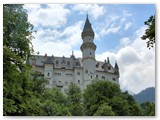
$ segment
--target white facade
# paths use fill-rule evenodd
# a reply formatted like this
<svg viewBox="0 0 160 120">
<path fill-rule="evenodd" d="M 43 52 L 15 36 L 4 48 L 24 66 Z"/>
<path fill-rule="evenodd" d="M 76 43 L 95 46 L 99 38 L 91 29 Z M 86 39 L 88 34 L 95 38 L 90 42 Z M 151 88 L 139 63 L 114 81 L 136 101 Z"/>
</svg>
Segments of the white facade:
<svg viewBox="0 0 160 120">
<path fill-rule="evenodd" d="M 76 84 L 82 89 L 86 88 L 87 85 L 91 83 L 91 81 L 96 80 L 108 80 L 116 83 L 119 84 L 119 69 L 117 63 L 115 63 L 115 67 L 113 67 L 110 63 L 109 58 L 106 59 L 108 60 L 104 62 L 98 61 L 96 61 L 95 56 L 96 45 L 94 43 L 94 33 L 91 26 L 87 15 L 87 17 L 84 28 L 81 35 L 82 37 L 83 43 L 80 48 L 82 52 L 82 58 L 77 58 L 76 59 L 72 52 L 72 54 L 70 58 L 62 57 L 46 56 L 48 55 L 46 53 L 45 56 L 35 55 L 31 57 L 28 61 L 28 64 L 32 65 L 34 71 L 39 71 L 48 81 L 48 85 L 46 86 L 50 88 L 55 87 L 59 87 L 64 93 L 67 92 L 69 84 L 75 83 Z"/>
</svg>

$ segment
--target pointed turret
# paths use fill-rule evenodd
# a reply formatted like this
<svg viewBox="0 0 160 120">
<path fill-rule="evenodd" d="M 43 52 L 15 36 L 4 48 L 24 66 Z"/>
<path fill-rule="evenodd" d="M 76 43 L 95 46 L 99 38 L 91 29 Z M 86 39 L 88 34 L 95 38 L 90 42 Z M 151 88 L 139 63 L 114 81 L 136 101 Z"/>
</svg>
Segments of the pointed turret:
<svg viewBox="0 0 160 120">
<path fill-rule="evenodd" d="M 119 69 L 117 62 L 115 62 L 115 69 L 116 69 L 120 70 Z"/>
<path fill-rule="evenodd" d="M 116 75 L 117 73 L 119 78 L 119 68 L 117 62 L 115 62 L 115 67 L 114 67 Z"/>
<path fill-rule="evenodd" d="M 88 13 L 87 16 L 83 30 L 82 35 L 81 33 L 82 38 L 82 40 L 84 36 L 89 35 L 93 37 L 94 39 L 94 32 L 91 26 L 91 24 L 88 18 Z"/>
</svg>

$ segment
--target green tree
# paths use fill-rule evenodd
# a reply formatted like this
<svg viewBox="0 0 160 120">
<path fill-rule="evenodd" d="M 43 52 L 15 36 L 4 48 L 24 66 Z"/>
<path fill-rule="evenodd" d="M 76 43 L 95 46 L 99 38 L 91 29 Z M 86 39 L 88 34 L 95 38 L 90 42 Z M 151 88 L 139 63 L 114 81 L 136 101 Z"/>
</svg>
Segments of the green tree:
<svg viewBox="0 0 160 120">
<path fill-rule="evenodd" d="M 143 41 L 144 40 L 147 40 L 147 46 L 149 49 L 153 47 L 154 47 L 155 41 L 155 15 L 154 15 L 150 17 L 149 18 L 148 20 L 143 23 L 149 27 L 145 30 L 145 34 L 141 37 Z"/>
<path fill-rule="evenodd" d="M 67 94 L 67 97 L 69 110 L 71 114 L 71 115 L 76 116 L 82 116 L 83 114 L 84 109 L 82 103 L 82 96 L 80 88 L 75 84 L 70 84 L 69 87 Z"/>
<path fill-rule="evenodd" d="M 114 83 L 109 81 L 103 80 L 96 80 L 89 85 L 87 87 L 84 91 L 84 97 L 85 115 L 93 116 L 91 115 L 108 115 L 125 116 L 129 116 L 142 115 L 141 109 L 140 107 L 131 95 L 128 94 L 128 92 L 122 92 L 117 84 Z M 106 112 L 107 110 L 108 112 L 108 113 Z"/>
<path fill-rule="evenodd" d="M 95 80 L 94 82 L 87 86 L 87 87 L 84 91 L 84 95 L 83 93 L 84 99 L 85 115 L 87 115 L 91 116 L 95 114 L 99 107 L 100 106 L 105 103 L 109 103 L 110 99 L 114 97 L 115 96 L 119 95 L 121 92 L 119 86 L 116 84 L 108 81 L 100 80 Z"/>
<path fill-rule="evenodd" d="M 154 103 L 146 102 L 144 103 L 142 103 L 141 106 L 143 113 L 144 116 L 155 116 L 155 104 Z"/>
<path fill-rule="evenodd" d="M 69 108 L 67 106 L 67 99 L 66 97 L 59 89 L 55 88 L 49 88 L 51 89 L 46 89 L 46 90 L 43 96 L 44 96 L 43 99 L 44 102 L 42 108 L 45 112 L 45 115 L 48 116 L 69 116 L 72 114 L 69 112 Z"/>
<path fill-rule="evenodd" d="M 141 108 L 138 103 L 137 103 L 132 95 L 128 94 L 127 90 L 126 92 L 124 92 L 122 93 L 123 97 L 123 99 L 127 100 L 127 102 L 129 106 L 129 115 L 132 116 L 141 116 L 142 114 Z"/>
<path fill-rule="evenodd" d="M 28 92 L 26 89 L 29 85 L 29 79 L 30 77 L 28 73 L 30 72 L 30 67 L 28 67 L 25 63 L 27 59 L 30 55 L 32 51 L 32 46 L 31 42 L 33 29 L 33 25 L 30 24 L 27 20 L 27 14 L 26 12 L 21 5 L 15 4 L 17 5 L 11 4 L 4 4 L 3 7 L 3 101 L 4 115 L 24 115 L 24 110 L 27 105 L 26 104 L 24 98 L 27 96 Z"/>
<path fill-rule="evenodd" d="M 101 105 L 98 109 L 94 115 L 97 116 L 114 116 L 115 115 L 113 111 L 112 112 L 112 108 L 110 105 L 109 107 L 107 103 L 105 103 Z"/>
</svg>

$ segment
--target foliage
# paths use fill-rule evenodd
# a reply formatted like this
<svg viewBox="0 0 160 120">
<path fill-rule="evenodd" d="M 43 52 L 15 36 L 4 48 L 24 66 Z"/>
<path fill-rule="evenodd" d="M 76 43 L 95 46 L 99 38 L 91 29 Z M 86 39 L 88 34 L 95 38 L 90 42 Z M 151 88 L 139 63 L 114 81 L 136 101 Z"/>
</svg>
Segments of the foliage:
<svg viewBox="0 0 160 120">
<path fill-rule="evenodd" d="M 98 80 L 92 83 L 93 84 L 88 85 L 84 92 L 84 97 L 85 115 L 93 116 L 91 115 L 107 115 L 126 116 L 133 115 L 131 116 L 137 115 L 141 115 L 141 110 L 134 98 L 126 92 L 122 92 L 117 84 L 107 81 L 99 80 L 98 82 Z M 108 113 L 104 112 L 106 111 L 111 111 Z"/>
<path fill-rule="evenodd" d="M 68 105 L 71 115 L 76 116 L 82 116 L 83 114 L 83 108 L 84 110 L 82 103 L 82 95 L 79 87 L 75 84 L 70 84 L 69 87 L 67 95 Z"/>
<path fill-rule="evenodd" d="M 155 14 L 154 16 L 150 16 L 148 20 L 143 23 L 149 27 L 145 30 L 145 34 L 141 37 L 143 41 L 144 40 L 149 40 L 147 42 L 147 46 L 149 49 L 154 47 L 155 41 Z"/>
<path fill-rule="evenodd" d="M 145 102 L 146 103 L 142 103 L 140 106 L 142 107 L 142 111 L 144 116 L 155 116 L 155 103 Z"/>
<path fill-rule="evenodd" d="M 50 89 L 46 89 L 46 90 L 43 96 L 44 98 L 43 97 L 44 103 L 42 108 L 45 112 L 45 115 L 48 116 L 67 116 L 71 115 L 67 106 L 67 99 L 65 95 L 58 89 L 54 88 Z"/>
<path fill-rule="evenodd" d="M 26 12 L 21 5 L 15 4 L 17 5 L 11 4 L 5 4 L 3 7 L 3 75 L 3 96 L 4 100 L 3 105 L 4 111 L 4 115 L 26 115 L 25 112 L 27 108 L 30 101 L 27 101 L 26 98 L 30 98 L 31 97 L 30 88 L 30 67 L 25 64 L 25 63 L 27 59 L 30 55 L 32 51 L 31 43 L 32 35 L 33 29 L 32 31 L 33 26 L 27 21 L 27 16 Z"/>
<path fill-rule="evenodd" d="M 120 94 L 120 90 L 118 85 L 116 84 L 105 81 L 101 80 L 103 81 L 96 81 L 89 85 L 87 87 L 84 92 L 84 102 L 85 110 L 85 114 L 91 116 L 95 114 L 98 109 L 98 107 L 105 103 L 108 103 L 111 98 Z"/>
<path fill-rule="evenodd" d="M 109 105 L 106 103 L 105 103 L 101 105 L 98 109 L 94 115 L 97 116 L 114 116 L 115 115 L 113 111 L 111 106 L 107 106 Z"/>
</svg>

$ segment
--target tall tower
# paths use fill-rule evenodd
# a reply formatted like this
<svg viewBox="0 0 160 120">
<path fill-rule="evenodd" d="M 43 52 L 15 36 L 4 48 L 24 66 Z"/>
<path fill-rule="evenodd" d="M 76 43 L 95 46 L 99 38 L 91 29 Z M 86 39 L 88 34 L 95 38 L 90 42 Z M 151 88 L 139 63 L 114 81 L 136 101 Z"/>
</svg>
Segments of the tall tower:
<svg viewBox="0 0 160 120">
<path fill-rule="evenodd" d="M 88 14 L 85 22 L 84 28 L 81 35 L 83 40 L 83 43 L 80 48 L 81 48 L 82 54 L 83 70 L 84 75 L 83 77 L 84 81 L 84 85 L 88 85 L 92 80 L 96 78 L 96 65 L 95 54 L 96 46 L 93 41 L 94 37 L 94 32 L 91 26 L 91 24 L 88 18 Z"/>
</svg>

